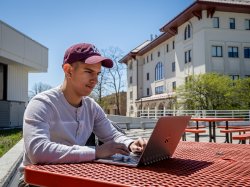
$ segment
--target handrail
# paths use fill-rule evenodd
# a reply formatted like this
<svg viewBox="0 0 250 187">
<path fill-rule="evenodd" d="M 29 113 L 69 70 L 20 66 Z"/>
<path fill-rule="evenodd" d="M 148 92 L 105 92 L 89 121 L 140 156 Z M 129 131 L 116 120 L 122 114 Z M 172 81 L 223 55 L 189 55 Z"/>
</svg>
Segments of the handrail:
<svg viewBox="0 0 250 187">
<path fill-rule="evenodd" d="M 171 116 L 186 115 L 190 115 L 193 117 L 214 117 L 218 118 L 220 117 L 233 118 L 240 117 L 245 119 L 246 120 L 250 121 L 250 110 L 165 110 L 151 109 L 147 109 L 145 110 L 137 110 L 137 117 L 146 118 L 157 119 L 162 116 Z"/>
</svg>

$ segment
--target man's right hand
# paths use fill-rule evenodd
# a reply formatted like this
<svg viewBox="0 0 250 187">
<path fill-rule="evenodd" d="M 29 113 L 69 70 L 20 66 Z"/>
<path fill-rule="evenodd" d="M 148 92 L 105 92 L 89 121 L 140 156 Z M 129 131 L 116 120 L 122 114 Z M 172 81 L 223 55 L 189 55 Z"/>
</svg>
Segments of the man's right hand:
<svg viewBox="0 0 250 187">
<path fill-rule="evenodd" d="M 109 157 L 117 153 L 125 155 L 129 155 L 130 153 L 129 149 L 127 148 L 125 144 L 113 142 L 107 142 L 101 145 L 96 147 L 96 159 Z"/>
</svg>

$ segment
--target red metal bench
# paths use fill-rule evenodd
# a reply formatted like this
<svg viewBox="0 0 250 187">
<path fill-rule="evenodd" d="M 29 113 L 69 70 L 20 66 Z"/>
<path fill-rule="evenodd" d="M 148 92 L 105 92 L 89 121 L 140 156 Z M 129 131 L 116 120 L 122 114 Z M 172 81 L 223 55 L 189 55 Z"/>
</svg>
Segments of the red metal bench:
<svg viewBox="0 0 250 187">
<path fill-rule="evenodd" d="M 228 125 L 228 129 L 239 129 L 250 128 L 250 126 L 242 126 L 230 125 L 229 127 Z M 226 126 L 224 125 L 218 125 L 217 128 L 222 128 L 226 129 Z"/>
<path fill-rule="evenodd" d="M 240 140 L 242 144 L 246 144 L 246 140 L 249 139 L 250 140 L 250 133 L 244 133 L 246 134 L 236 135 L 231 138 L 234 140 Z M 248 142 L 250 143 L 250 141 Z"/>
<path fill-rule="evenodd" d="M 229 140 L 231 144 L 232 142 L 232 133 L 237 132 L 238 132 L 240 136 L 242 131 L 244 133 L 250 131 L 250 128 L 243 128 L 241 129 L 232 129 L 224 130 L 220 130 L 221 133 L 227 133 L 228 134 L 229 132 Z"/>
<path fill-rule="evenodd" d="M 195 141 L 198 142 L 199 142 L 199 134 L 202 133 L 206 133 L 206 130 L 202 129 L 194 129 L 186 128 L 184 132 L 183 137 L 182 136 L 183 141 L 186 141 L 186 132 L 193 133 L 195 133 Z"/>
<path fill-rule="evenodd" d="M 197 126 L 193 125 L 189 126 L 187 126 L 187 129 L 197 129 Z M 204 125 L 200 126 L 198 126 L 198 129 L 202 128 L 206 128 L 206 126 Z"/>
</svg>

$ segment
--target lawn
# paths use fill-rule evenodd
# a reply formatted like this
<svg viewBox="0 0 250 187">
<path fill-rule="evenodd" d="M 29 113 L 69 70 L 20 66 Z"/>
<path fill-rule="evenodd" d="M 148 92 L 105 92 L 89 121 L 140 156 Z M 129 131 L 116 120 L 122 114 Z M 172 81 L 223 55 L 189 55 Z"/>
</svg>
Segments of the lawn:
<svg viewBox="0 0 250 187">
<path fill-rule="evenodd" d="M 21 140 L 22 136 L 22 129 L 9 129 L 7 130 L 0 130 L 0 157 L 1 157 L 10 149 L 20 140 Z"/>
</svg>

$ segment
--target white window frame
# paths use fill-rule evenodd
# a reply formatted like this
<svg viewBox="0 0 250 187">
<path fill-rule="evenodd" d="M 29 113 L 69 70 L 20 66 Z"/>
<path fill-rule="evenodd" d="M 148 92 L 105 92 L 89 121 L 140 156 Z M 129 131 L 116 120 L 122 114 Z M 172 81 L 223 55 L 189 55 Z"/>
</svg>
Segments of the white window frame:
<svg viewBox="0 0 250 187">
<path fill-rule="evenodd" d="M 223 57 L 223 53 L 222 46 L 217 46 L 213 45 L 212 48 L 212 57 Z"/>
<path fill-rule="evenodd" d="M 220 27 L 219 18 L 220 17 L 213 17 L 212 21 L 213 19 L 213 28 L 219 28 Z"/>
</svg>

